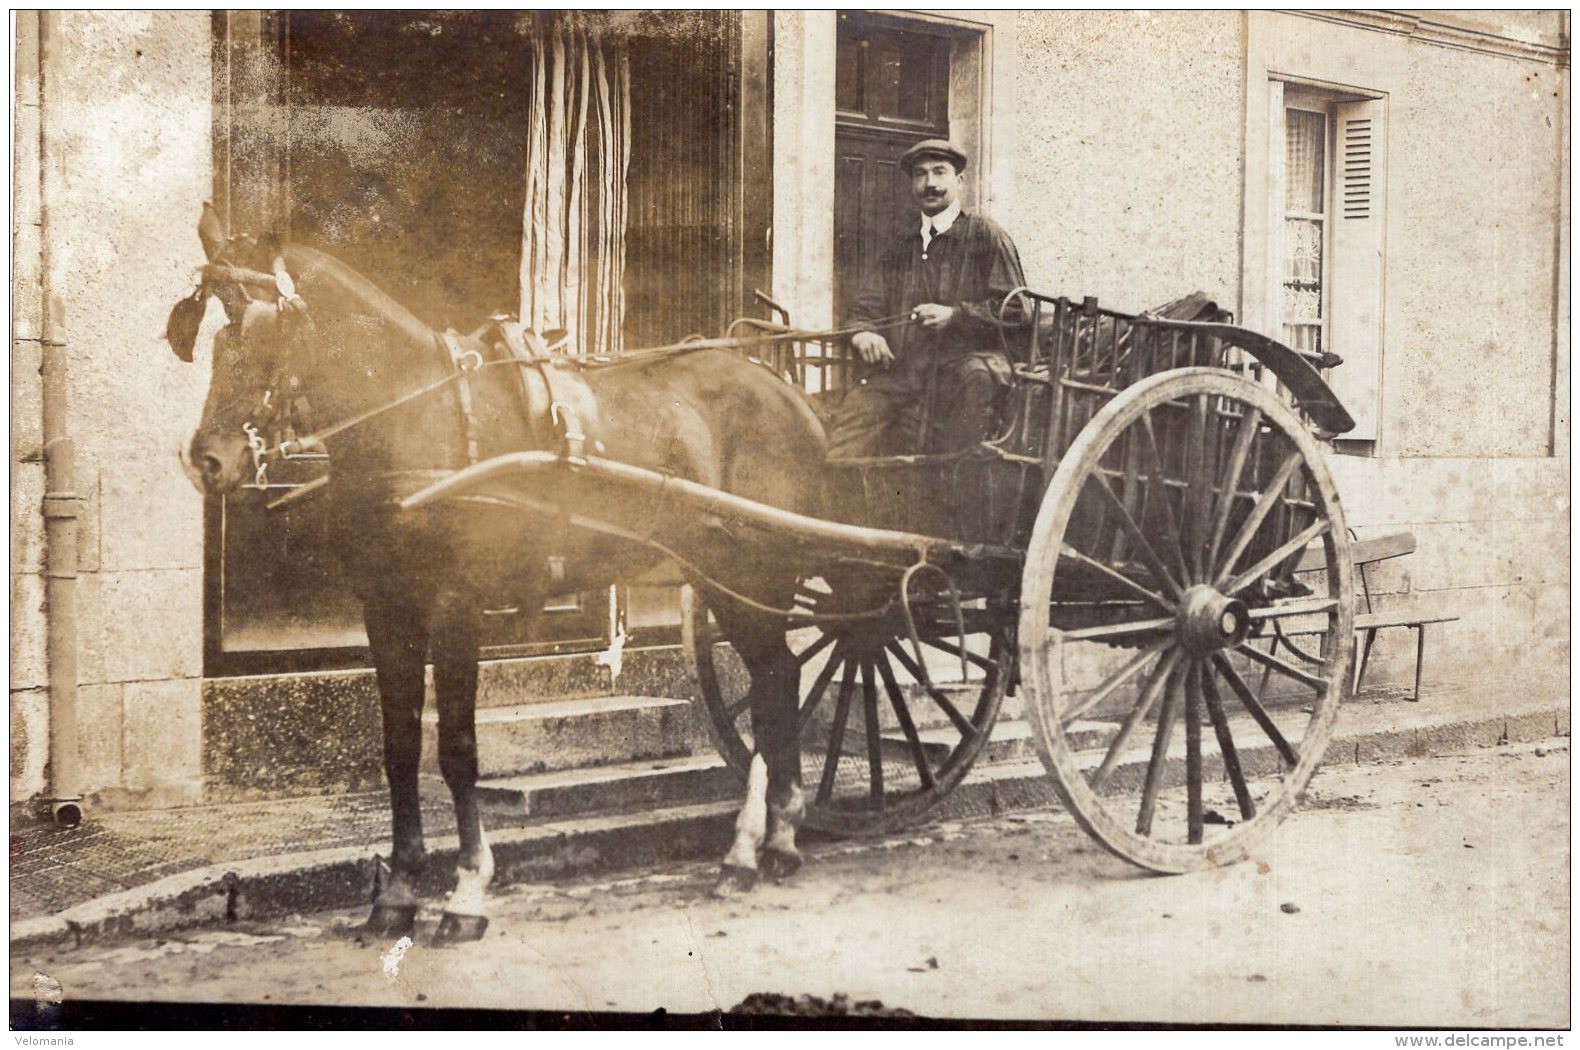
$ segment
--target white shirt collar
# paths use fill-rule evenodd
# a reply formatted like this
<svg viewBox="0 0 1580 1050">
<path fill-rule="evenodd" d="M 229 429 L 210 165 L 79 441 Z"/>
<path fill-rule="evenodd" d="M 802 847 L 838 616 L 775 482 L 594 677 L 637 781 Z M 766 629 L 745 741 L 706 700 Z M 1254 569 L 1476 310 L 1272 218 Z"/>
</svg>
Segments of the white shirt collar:
<svg viewBox="0 0 1580 1050">
<path fill-rule="evenodd" d="M 932 235 L 945 232 L 950 228 L 962 212 L 958 199 L 942 212 L 930 217 L 924 214 L 921 219 L 921 232 L 924 242 L 930 241 Z"/>
</svg>

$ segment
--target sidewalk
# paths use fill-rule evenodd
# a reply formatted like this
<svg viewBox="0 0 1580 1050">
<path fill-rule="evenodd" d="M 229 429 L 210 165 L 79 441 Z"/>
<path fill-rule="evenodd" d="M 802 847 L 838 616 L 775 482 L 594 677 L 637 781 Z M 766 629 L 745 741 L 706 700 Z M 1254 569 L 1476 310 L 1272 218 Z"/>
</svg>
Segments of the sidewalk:
<svg viewBox="0 0 1580 1050">
<path fill-rule="evenodd" d="M 62 829 L 38 820 L 26 807 L 13 807 L 11 817 L 11 944 L 70 943 L 212 922 L 271 918 L 323 908 L 352 905 L 370 899 L 374 854 L 388 851 L 388 804 L 382 792 L 152 811 L 94 814 L 78 829 Z M 1443 686 L 1430 690 L 1420 703 L 1403 702 L 1399 691 L 1369 691 L 1342 710 L 1324 764 L 1382 762 L 1568 734 L 1569 702 L 1565 687 L 1504 688 L 1498 701 L 1485 690 Z M 501 884 L 722 854 L 728 843 L 735 802 L 720 802 L 564 819 L 487 816 Z M 953 818 L 1058 804 L 1040 765 L 1034 759 L 980 767 L 940 809 Z M 436 896 L 446 890 L 455 848 L 453 819 L 441 783 L 425 784 L 424 823 L 433 855 L 422 891 Z"/>
</svg>

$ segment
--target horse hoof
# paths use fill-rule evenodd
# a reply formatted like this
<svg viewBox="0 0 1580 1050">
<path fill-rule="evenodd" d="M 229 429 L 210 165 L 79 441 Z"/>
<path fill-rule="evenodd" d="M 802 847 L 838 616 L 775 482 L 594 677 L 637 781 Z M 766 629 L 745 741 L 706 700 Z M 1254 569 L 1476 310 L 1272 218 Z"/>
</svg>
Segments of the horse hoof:
<svg viewBox="0 0 1580 1050">
<path fill-rule="evenodd" d="M 720 898 L 728 898 L 740 893 L 750 892 L 756 886 L 758 879 L 758 871 L 733 865 L 723 865 L 720 874 L 713 890 L 713 896 Z"/>
<path fill-rule="evenodd" d="M 776 882 L 783 882 L 794 876 L 801 868 L 803 859 L 799 852 L 789 852 L 772 849 L 765 849 L 760 862 L 768 877 Z"/>
<path fill-rule="evenodd" d="M 408 936 L 414 928 L 417 909 L 416 905 L 384 905 L 374 904 L 365 927 L 366 932 L 375 937 L 382 938 Z"/>
<path fill-rule="evenodd" d="M 489 925 L 489 917 L 443 912 L 433 938 L 434 945 L 446 945 L 470 942 L 482 939 Z"/>
</svg>

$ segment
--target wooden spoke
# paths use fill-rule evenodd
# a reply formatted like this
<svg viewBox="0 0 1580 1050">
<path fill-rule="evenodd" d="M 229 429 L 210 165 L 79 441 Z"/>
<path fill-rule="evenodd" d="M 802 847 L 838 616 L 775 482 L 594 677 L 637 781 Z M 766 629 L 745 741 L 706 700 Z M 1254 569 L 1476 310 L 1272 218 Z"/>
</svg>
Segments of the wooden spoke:
<svg viewBox="0 0 1580 1050">
<path fill-rule="evenodd" d="M 1211 495 L 1211 475 L 1207 455 L 1207 438 L 1209 407 L 1206 395 L 1199 395 L 1192 400 L 1185 442 L 1185 476 L 1189 479 L 1190 487 L 1184 506 L 1184 540 L 1189 553 L 1188 561 L 1194 580 L 1205 579 L 1203 559 L 1209 526 L 1207 502 Z"/>
<path fill-rule="evenodd" d="M 838 633 L 830 632 L 824 634 L 814 643 L 805 650 L 796 656 L 797 666 L 803 666 L 815 656 L 841 637 Z"/>
<path fill-rule="evenodd" d="M 963 736 L 975 736 L 979 731 L 940 690 L 923 685 L 930 697 L 945 713 Z M 919 667 L 896 641 L 890 641 L 885 647 L 918 683 L 924 682 L 924 678 Z"/>
<path fill-rule="evenodd" d="M 1236 748 L 1213 677 L 1211 665 L 1204 664 L 1201 669 L 1201 681 L 1206 708 L 1214 729 L 1225 768 L 1230 780 L 1242 818 L 1248 820 L 1255 816 L 1255 807 L 1248 788 Z"/>
<path fill-rule="evenodd" d="M 1293 554 L 1304 549 L 1311 541 L 1331 530 L 1331 522 L 1323 518 L 1305 529 L 1226 583 L 1220 585 L 1218 589 L 1227 596 L 1233 596 L 1289 558 Z"/>
<path fill-rule="evenodd" d="M 1313 615 L 1331 612 L 1338 606 L 1338 601 L 1331 598 L 1314 598 L 1281 602 L 1265 607 L 1250 609 L 1247 614 L 1247 618 L 1252 621 L 1273 620 L 1296 616 Z"/>
<path fill-rule="evenodd" d="M 1174 611 L 1176 606 L 1161 595 L 1142 586 L 1111 567 L 1084 554 L 1067 544 L 1061 544 L 1061 556 L 1069 558 L 1097 571 L 1121 584 L 1141 597 L 1170 612 Z"/>
<path fill-rule="evenodd" d="M 1168 541 L 1168 550 L 1173 554 L 1182 582 L 1193 582 L 1181 545 L 1181 533 L 1169 496 L 1169 487 L 1149 409 L 1141 418 L 1146 437 L 1145 450 L 1149 452 L 1157 500 L 1163 509 L 1165 531 Z"/>
<path fill-rule="evenodd" d="M 1122 504 L 1128 517 L 1133 523 L 1141 505 L 1142 487 L 1139 479 L 1140 469 L 1140 456 L 1136 441 L 1125 442 L 1122 452 L 1123 489 Z M 1133 545 L 1127 532 L 1122 529 L 1115 533 L 1109 546 L 1109 562 L 1116 564 L 1125 559 L 1127 544 Z M 1093 534 L 1099 537 L 1106 535 L 1100 525 Z"/>
<path fill-rule="evenodd" d="M 1187 841 L 1193 844 L 1202 842 L 1204 821 L 1202 793 L 1203 767 L 1201 747 L 1202 699 L 1201 679 L 1202 669 L 1200 661 L 1192 660 L 1186 670 L 1185 693 L 1186 768 L 1187 792 Z"/>
<path fill-rule="evenodd" d="M 881 809 L 884 796 L 882 759 L 877 696 L 875 687 L 873 662 L 870 657 L 863 657 L 861 667 L 862 687 L 864 704 L 866 745 L 870 776 L 870 794 L 875 804 Z"/>
<path fill-rule="evenodd" d="M 1136 703 L 1122 724 L 1099 767 L 1091 777 L 1090 784 L 1093 791 L 1100 793 L 1134 731 L 1144 718 L 1149 714 L 1171 677 L 1180 657 L 1180 649 L 1170 648 L 1151 673 Z"/>
<path fill-rule="evenodd" d="M 1227 680 L 1241 702 L 1281 754 L 1286 764 L 1292 767 L 1298 765 L 1299 755 L 1275 724 L 1262 705 L 1224 655 L 1220 653 L 1213 653 L 1213 661 L 1222 675 Z"/>
<path fill-rule="evenodd" d="M 1258 650 L 1246 643 L 1242 643 L 1235 649 L 1272 670 L 1280 672 L 1320 692 L 1327 688 L 1327 679 L 1310 674 L 1276 657 Z"/>
<path fill-rule="evenodd" d="M 1259 409 L 1252 407 L 1243 415 L 1229 461 L 1226 467 L 1222 490 L 1218 497 L 1209 549 L 1209 565 L 1216 567 L 1222 542 L 1232 511 L 1240 481 L 1253 441 L 1260 429 L 1262 416 Z"/>
<path fill-rule="evenodd" d="M 926 753 L 903 695 L 887 659 L 880 653 L 876 663 L 890 702 L 906 740 L 923 786 L 930 789 L 936 786 L 936 779 L 927 760 Z"/>
<path fill-rule="evenodd" d="M 1099 625 L 1062 632 L 1065 640 L 1085 640 L 1109 638 L 1161 630 L 1169 630 L 1177 626 L 1178 620 L 1174 617 L 1167 617 L 1114 624 Z"/>
<path fill-rule="evenodd" d="M 845 672 L 840 685 L 828 748 L 815 801 L 819 805 L 825 805 L 831 796 L 843 745 L 843 739 L 848 721 L 850 702 L 855 683 L 855 659 L 845 661 Z"/>
<path fill-rule="evenodd" d="M 1157 578 L 1165 584 L 1176 598 L 1184 589 L 1164 564 L 1144 532 L 1109 486 L 1106 479 L 1094 472 L 1087 479 L 1086 484 L 1095 484 L 1097 490 L 1116 512 L 1116 519 L 1131 540 L 1142 559 Z M 1066 545 L 1060 545 L 1062 551 Z"/>
<path fill-rule="evenodd" d="M 812 714 L 826 692 L 827 687 L 838 670 L 846 661 L 846 644 L 842 638 L 839 646 L 831 656 L 810 689 L 797 717 L 797 731 L 798 737 L 804 732 Z"/>
<path fill-rule="evenodd" d="M 818 631 L 787 625 L 783 639 L 794 662 L 799 707 L 794 711 L 797 745 L 810 772 L 805 826 L 838 836 L 899 831 L 921 820 L 962 781 L 985 746 L 1006 691 L 1016 612 L 1005 602 L 985 604 L 978 590 L 961 610 L 967 620 L 967 635 L 991 638 L 989 659 L 968 652 L 967 659 L 988 671 L 970 670 L 969 681 L 929 686 L 927 694 L 907 684 L 889 652 L 905 643 L 893 634 L 894 623 L 845 624 Z M 738 688 L 739 670 L 717 662 L 724 650 L 706 639 L 709 612 L 704 602 L 694 601 L 685 606 L 682 632 L 694 663 L 697 685 L 718 747 L 732 771 L 747 780 L 758 746 L 744 713 L 752 706 Z M 945 634 L 952 626 L 937 600 L 925 614 L 922 631 Z M 861 602 L 866 579 L 851 579 L 849 595 L 842 580 L 835 591 L 835 601 Z M 913 664 L 912 674 L 927 669 Z"/>
<path fill-rule="evenodd" d="M 1180 701 L 1184 690 L 1184 675 L 1177 666 L 1170 679 L 1153 743 L 1136 824 L 1136 833 L 1142 836 L 1150 836 L 1157 798 L 1162 786 L 1163 776 L 1174 725 L 1179 716 Z"/>
<path fill-rule="evenodd" d="M 1267 486 L 1250 514 L 1242 525 L 1222 562 L 1215 567 L 1214 577 L 1221 579 L 1231 571 L 1251 542 L 1266 516 L 1282 495 L 1284 487 L 1303 461 L 1303 455 L 1296 449 L 1284 460 Z"/>
<path fill-rule="evenodd" d="M 793 605 L 811 612 L 815 612 L 820 604 L 832 596 L 832 592 L 827 589 L 816 589 L 809 587 L 804 582 L 796 587 L 793 598 Z"/>
<path fill-rule="evenodd" d="M 940 638 L 923 636 L 920 641 L 934 648 L 957 657 L 963 657 L 970 663 L 986 671 L 992 672 L 998 670 L 998 665 L 993 661 L 976 653 L 961 649 L 951 642 L 947 642 Z"/>
<path fill-rule="evenodd" d="M 1103 682 L 1096 690 L 1089 694 L 1079 703 L 1060 715 L 1061 724 L 1067 725 L 1094 708 L 1135 675 L 1144 664 L 1172 643 L 1172 638 L 1162 638 L 1138 653 L 1120 669 Z"/>
</svg>

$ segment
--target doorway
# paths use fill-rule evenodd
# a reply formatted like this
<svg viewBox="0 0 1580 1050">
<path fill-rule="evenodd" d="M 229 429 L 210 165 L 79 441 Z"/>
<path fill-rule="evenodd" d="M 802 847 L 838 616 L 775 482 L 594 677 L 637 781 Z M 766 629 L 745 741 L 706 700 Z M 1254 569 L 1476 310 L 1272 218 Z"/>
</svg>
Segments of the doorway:
<svg viewBox="0 0 1580 1050">
<path fill-rule="evenodd" d="M 933 25 L 849 12 L 840 14 L 837 30 L 836 79 L 834 250 L 834 316 L 842 322 L 864 276 L 889 241 L 917 219 L 909 181 L 899 169 L 898 157 L 921 138 L 949 138 L 949 78 L 953 38 L 947 31 Z"/>
</svg>

